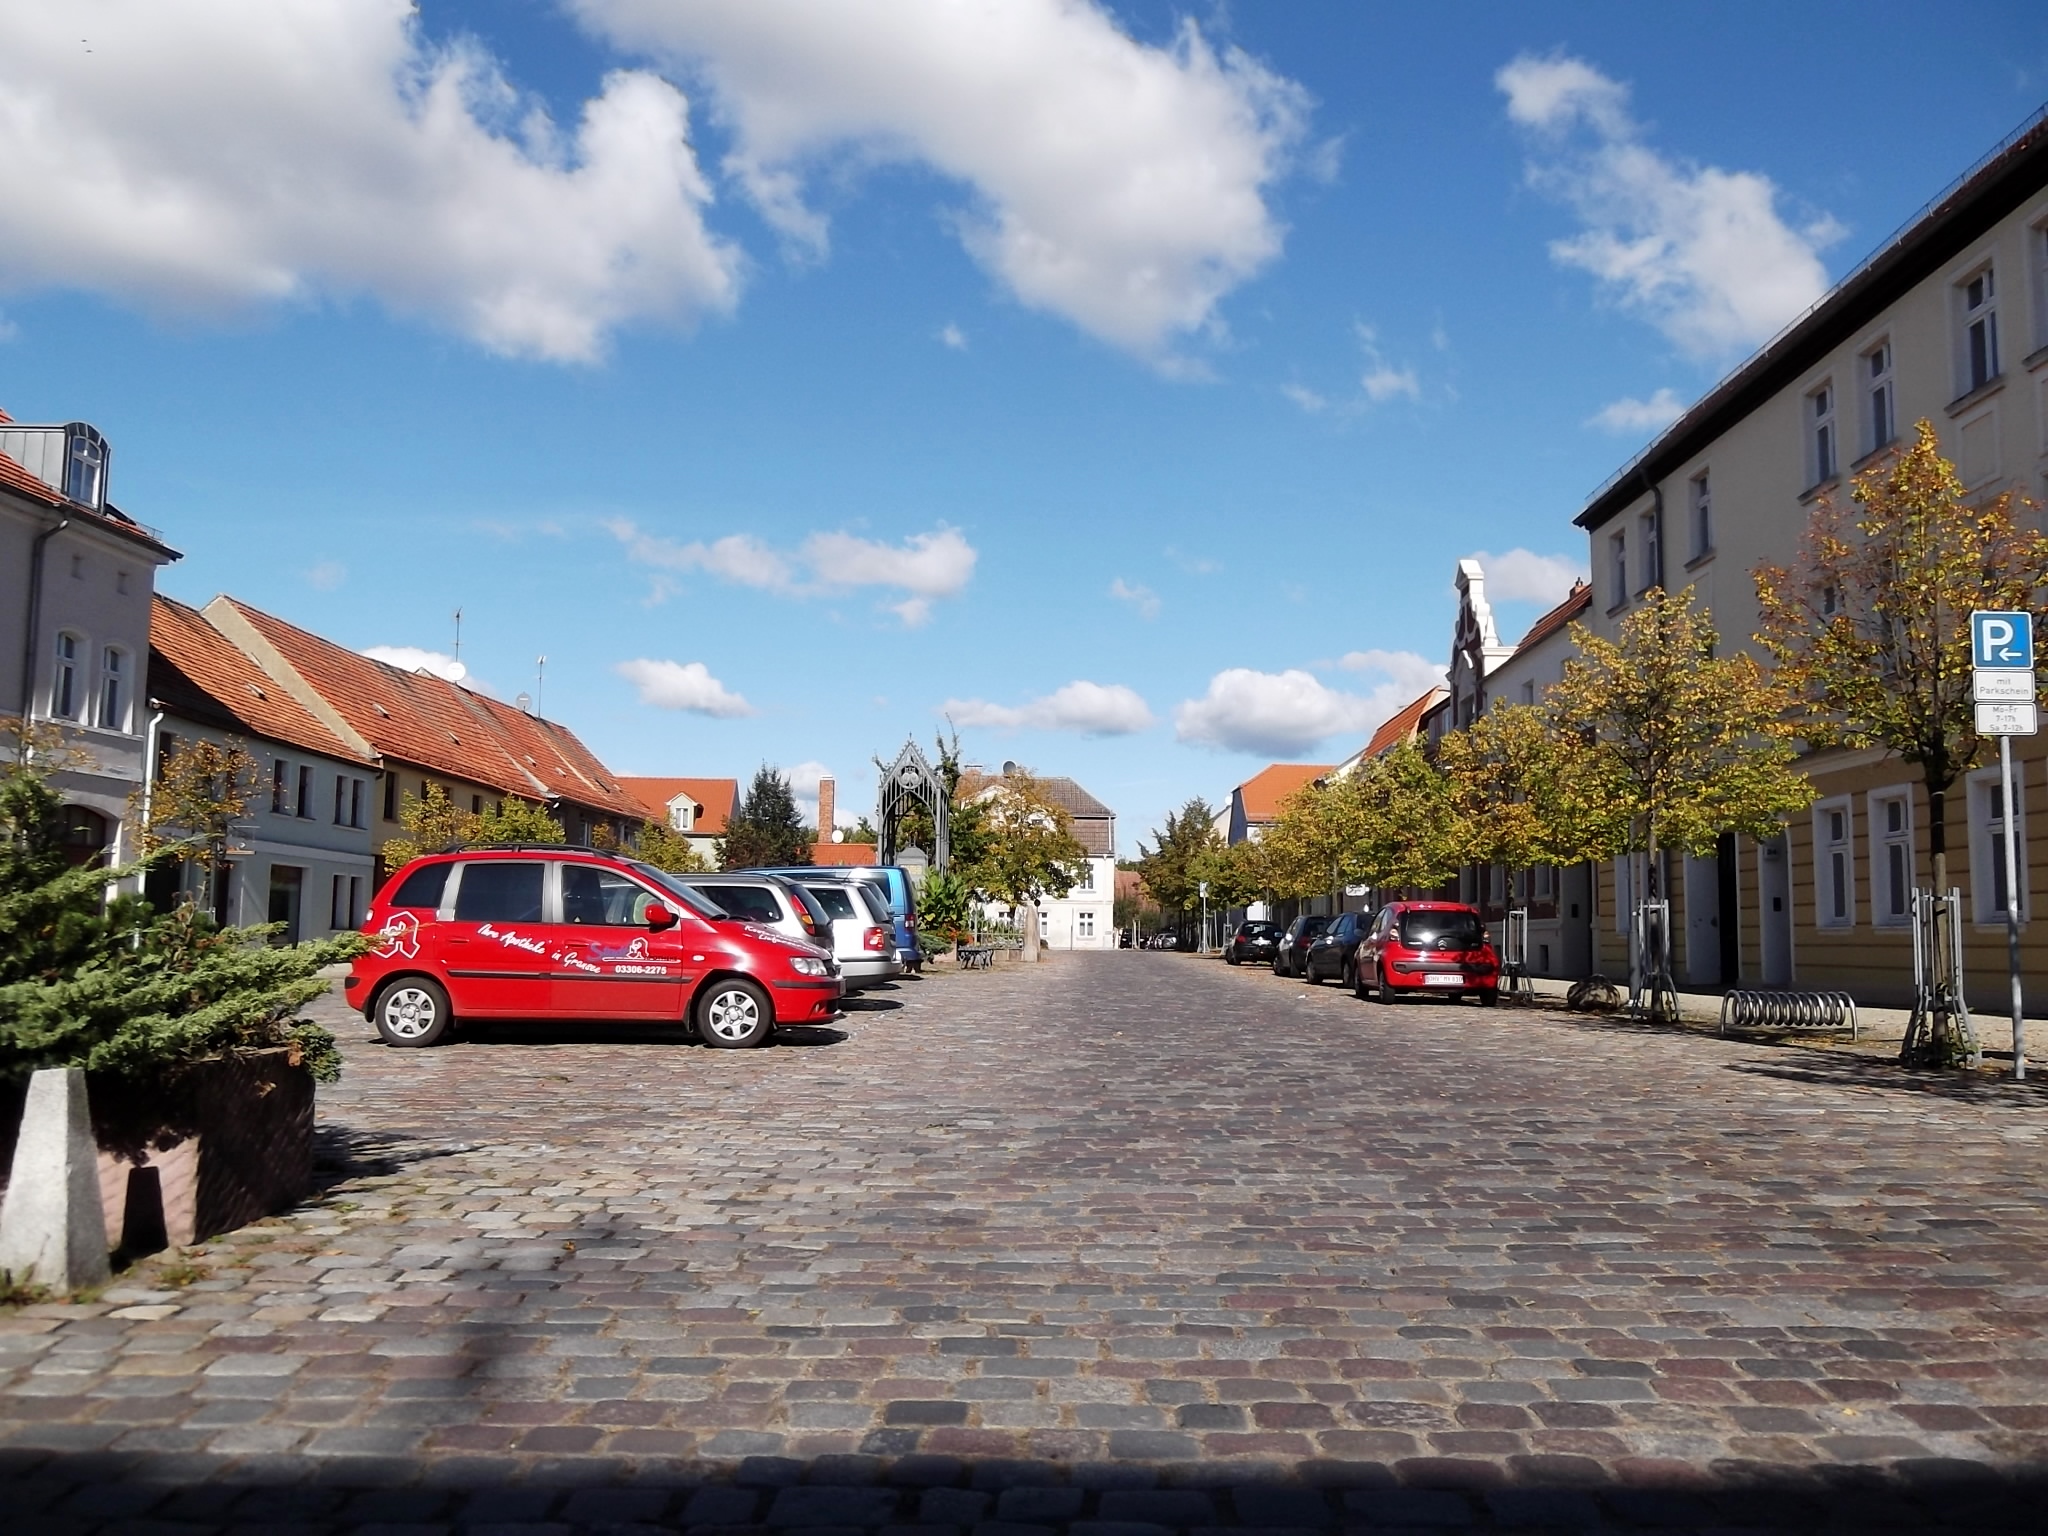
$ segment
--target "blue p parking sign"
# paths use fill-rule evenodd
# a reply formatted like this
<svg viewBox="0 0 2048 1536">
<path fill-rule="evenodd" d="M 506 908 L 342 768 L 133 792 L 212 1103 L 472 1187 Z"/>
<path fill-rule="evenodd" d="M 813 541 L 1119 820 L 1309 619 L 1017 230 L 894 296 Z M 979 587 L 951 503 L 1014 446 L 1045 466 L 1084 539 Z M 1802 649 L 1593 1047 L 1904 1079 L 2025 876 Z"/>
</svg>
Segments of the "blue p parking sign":
<svg viewBox="0 0 2048 1536">
<path fill-rule="evenodd" d="M 1971 615 L 1973 666 L 1979 669 L 2032 670 L 2034 661 L 2031 613 L 2023 611 L 1974 611 Z"/>
</svg>

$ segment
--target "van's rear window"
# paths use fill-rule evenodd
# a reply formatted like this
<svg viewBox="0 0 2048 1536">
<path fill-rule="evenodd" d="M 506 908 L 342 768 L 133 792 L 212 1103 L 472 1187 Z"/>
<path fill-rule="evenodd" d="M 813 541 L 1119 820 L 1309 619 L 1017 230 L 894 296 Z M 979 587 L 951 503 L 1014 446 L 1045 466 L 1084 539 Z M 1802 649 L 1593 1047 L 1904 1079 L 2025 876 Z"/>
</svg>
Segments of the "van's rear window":
<svg viewBox="0 0 2048 1536">
<path fill-rule="evenodd" d="M 1400 920 L 1400 941 L 1411 948 L 1439 950 L 1468 950 L 1482 947 L 1487 937 L 1476 913 L 1455 911 L 1417 911 L 1403 914 Z"/>
<path fill-rule="evenodd" d="M 451 865 L 445 861 L 421 866 L 413 871 L 403 880 L 390 904 L 395 908 L 436 909 L 440 904 Z"/>
</svg>

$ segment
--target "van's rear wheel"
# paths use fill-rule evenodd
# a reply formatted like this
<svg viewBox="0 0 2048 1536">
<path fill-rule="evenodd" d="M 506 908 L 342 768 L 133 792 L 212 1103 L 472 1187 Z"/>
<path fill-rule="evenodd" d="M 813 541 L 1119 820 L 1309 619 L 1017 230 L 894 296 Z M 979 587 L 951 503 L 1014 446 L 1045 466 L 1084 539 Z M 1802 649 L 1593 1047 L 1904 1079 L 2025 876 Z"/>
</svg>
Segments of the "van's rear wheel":
<svg viewBox="0 0 2048 1536">
<path fill-rule="evenodd" d="M 766 992 L 755 983 L 741 978 L 727 978 L 714 983 L 699 996 L 695 1011 L 697 1032 L 707 1045 L 718 1048 L 735 1049 L 762 1045 L 772 1031 L 774 1020 L 772 1005 Z"/>
<path fill-rule="evenodd" d="M 439 1043 L 447 1034 L 452 1024 L 452 1014 L 447 993 L 437 982 L 425 977 L 407 977 L 389 983 L 380 993 L 372 1010 L 372 1018 L 380 1036 L 387 1044 L 399 1047 L 426 1047 Z"/>
</svg>

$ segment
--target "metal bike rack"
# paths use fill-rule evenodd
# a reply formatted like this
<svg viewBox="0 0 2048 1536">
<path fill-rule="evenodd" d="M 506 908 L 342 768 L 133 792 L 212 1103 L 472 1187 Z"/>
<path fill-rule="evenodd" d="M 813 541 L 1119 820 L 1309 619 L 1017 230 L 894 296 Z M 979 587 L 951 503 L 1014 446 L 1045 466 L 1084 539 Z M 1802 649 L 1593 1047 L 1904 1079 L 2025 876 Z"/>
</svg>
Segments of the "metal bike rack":
<svg viewBox="0 0 2048 1536">
<path fill-rule="evenodd" d="M 1847 1028 L 1853 1041 L 1859 1038 L 1859 1020 L 1855 1001 L 1847 993 L 1832 991 L 1754 989 L 1730 991 L 1723 996 L 1718 1033 L 1741 1029 L 1794 1032 L 1836 1032 Z"/>
</svg>

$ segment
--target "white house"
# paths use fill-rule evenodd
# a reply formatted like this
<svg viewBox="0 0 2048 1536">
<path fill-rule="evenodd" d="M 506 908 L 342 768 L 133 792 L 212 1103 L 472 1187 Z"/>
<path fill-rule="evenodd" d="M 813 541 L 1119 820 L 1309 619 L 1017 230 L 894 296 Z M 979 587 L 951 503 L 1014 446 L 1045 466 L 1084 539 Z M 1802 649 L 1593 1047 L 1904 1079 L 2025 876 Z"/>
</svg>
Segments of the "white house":
<svg viewBox="0 0 2048 1536">
<path fill-rule="evenodd" d="M 49 781 L 63 798 L 67 835 L 75 861 L 123 862 L 136 851 L 125 831 L 130 801 L 143 783 L 146 721 L 143 690 L 155 569 L 180 557 L 154 531 L 126 516 L 106 500 L 110 451 L 102 435 L 83 422 L 46 426 L 17 423 L 0 411 L 0 717 L 22 718 L 57 732 L 70 758 L 56 767 Z"/>
<path fill-rule="evenodd" d="M 1049 798 L 1069 815 L 1073 835 L 1088 855 L 1080 882 L 1062 896 L 1049 895 L 1038 903 L 1041 939 L 1049 949 L 1113 949 L 1118 945 L 1114 919 L 1115 873 L 1115 813 L 1071 778 L 1033 776 Z M 1016 763 L 1006 762 L 1001 773 L 993 776 L 971 768 L 963 773 L 958 792 L 966 800 L 999 793 L 1004 778 L 1019 771 Z"/>
</svg>

